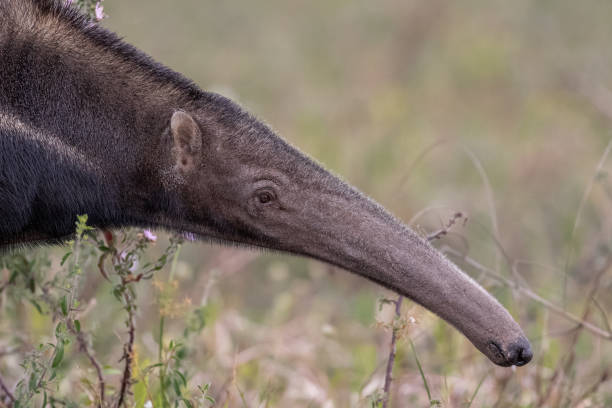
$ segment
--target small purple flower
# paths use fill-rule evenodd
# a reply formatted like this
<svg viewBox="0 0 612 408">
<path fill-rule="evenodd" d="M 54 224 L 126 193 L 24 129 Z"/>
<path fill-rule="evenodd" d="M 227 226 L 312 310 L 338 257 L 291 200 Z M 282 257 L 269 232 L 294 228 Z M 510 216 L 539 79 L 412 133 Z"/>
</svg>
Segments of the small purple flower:
<svg viewBox="0 0 612 408">
<path fill-rule="evenodd" d="M 145 238 L 147 240 L 151 242 L 156 242 L 157 238 L 157 236 L 147 229 L 143 230 L 143 235 Z"/>
<path fill-rule="evenodd" d="M 103 5 L 102 7 L 101 1 L 99 1 L 96 3 L 95 10 L 95 16 L 98 21 L 100 21 L 105 17 L 104 10 Z"/>
</svg>

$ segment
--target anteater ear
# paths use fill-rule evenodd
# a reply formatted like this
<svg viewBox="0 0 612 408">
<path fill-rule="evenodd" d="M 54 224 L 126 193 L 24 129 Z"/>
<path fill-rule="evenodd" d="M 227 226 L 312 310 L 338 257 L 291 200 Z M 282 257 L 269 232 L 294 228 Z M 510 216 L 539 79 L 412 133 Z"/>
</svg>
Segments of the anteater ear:
<svg viewBox="0 0 612 408">
<path fill-rule="evenodd" d="M 200 162 L 202 146 L 202 135 L 198 125 L 191 115 L 183 111 L 175 111 L 172 116 L 170 126 L 173 143 L 173 158 L 177 169 L 183 173 L 188 173 L 194 170 Z"/>
</svg>

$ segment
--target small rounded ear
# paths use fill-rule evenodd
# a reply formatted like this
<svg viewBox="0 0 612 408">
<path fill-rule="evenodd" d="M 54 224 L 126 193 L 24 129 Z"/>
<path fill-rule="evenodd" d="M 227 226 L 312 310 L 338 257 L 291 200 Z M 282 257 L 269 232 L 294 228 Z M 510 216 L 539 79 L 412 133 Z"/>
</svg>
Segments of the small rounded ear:
<svg viewBox="0 0 612 408">
<path fill-rule="evenodd" d="M 183 173 L 188 173 L 194 170 L 200 161 L 202 152 L 202 135 L 198 125 L 191 115 L 183 111 L 175 111 L 172 116 L 170 123 L 170 128 L 173 144 L 172 150 L 176 168 Z"/>
</svg>

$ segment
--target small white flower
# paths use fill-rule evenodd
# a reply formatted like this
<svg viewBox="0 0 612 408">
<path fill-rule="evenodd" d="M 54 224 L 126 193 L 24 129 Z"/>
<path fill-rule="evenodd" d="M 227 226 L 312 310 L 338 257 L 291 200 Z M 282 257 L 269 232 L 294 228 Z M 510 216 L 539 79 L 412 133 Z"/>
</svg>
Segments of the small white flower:
<svg viewBox="0 0 612 408">
<path fill-rule="evenodd" d="M 139 263 L 138 259 L 135 259 L 132 265 L 129 269 L 130 272 L 134 273 L 138 270 L 139 264 Z"/>
<path fill-rule="evenodd" d="M 101 1 L 99 1 L 96 3 L 95 10 L 95 16 L 98 21 L 100 21 L 105 17 L 104 10 L 103 5 L 102 7 Z"/>
<path fill-rule="evenodd" d="M 143 230 L 143 232 L 144 238 L 151 242 L 156 242 L 157 238 L 157 236 L 147 229 Z"/>
<path fill-rule="evenodd" d="M 186 241 L 192 242 L 196 241 L 197 238 L 196 238 L 195 234 L 194 234 L 190 232 L 184 232 L 183 231 L 182 236 Z"/>
<path fill-rule="evenodd" d="M 152 401 L 149 400 L 145 402 L 144 407 L 145 408 L 154 408 Z"/>
</svg>

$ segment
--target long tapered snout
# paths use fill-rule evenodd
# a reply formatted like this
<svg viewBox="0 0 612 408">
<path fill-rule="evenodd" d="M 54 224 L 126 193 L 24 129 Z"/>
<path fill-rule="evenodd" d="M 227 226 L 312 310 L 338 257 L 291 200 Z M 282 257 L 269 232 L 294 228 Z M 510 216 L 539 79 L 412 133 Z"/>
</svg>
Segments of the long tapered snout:
<svg viewBox="0 0 612 408">
<path fill-rule="evenodd" d="M 478 284 L 429 244 L 375 203 L 351 189 L 349 194 L 319 197 L 318 205 L 308 205 L 316 210 L 307 214 L 309 234 L 317 237 L 305 252 L 368 278 L 413 300 L 436 314 L 457 328 L 483 353 L 496 364 L 503 366 L 522 366 L 533 358 L 530 344 L 519 326 L 505 308 Z"/>
<path fill-rule="evenodd" d="M 435 313 L 458 329 L 483 353 L 496 364 L 505 366 L 526 364 L 533 357 L 529 342 L 508 311 L 479 285 L 428 243 L 378 205 L 285 143 L 264 125 L 245 115 L 232 103 L 220 97 L 214 97 L 213 102 L 220 106 L 226 117 L 241 118 L 246 122 L 223 133 L 209 123 L 204 129 L 210 134 L 211 125 L 221 137 L 221 143 L 201 143 L 199 126 L 187 113 L 174 113 L 170 126 L 180 154 L 191 160 L 179 160 L 175 166 L 185 166 L 184 172 L 189 172 L 189 163 L 196 163 L 199 157 L 188 157 L 203 146 L 215 147 L 214 154 L 207 158 L 204 175 L 196 174 L 206 181 L 202 193 L 198 190 L 191 201 L 197 215 L 194 231 L 198 232 L 202 225 L 209 225 L 210 231 L 200 231 L 203 235 L 310 256 L 341 267 L 374 281 L 411 299 Z M 202 202 L 209 202 L 210 208 L 203 216 L 197 211 Z M 225 151 L 233 153 L 219 161 L 218 156 Z M 215 222 L 211 222 L 211 214 L 216 214 Z M 232 136 L 223 139 L 224 133 Z"/>
</svg>

